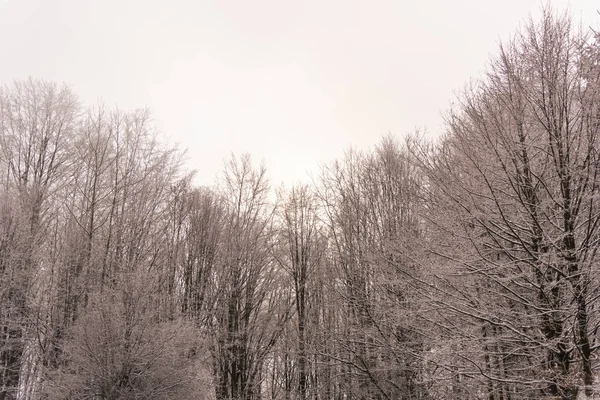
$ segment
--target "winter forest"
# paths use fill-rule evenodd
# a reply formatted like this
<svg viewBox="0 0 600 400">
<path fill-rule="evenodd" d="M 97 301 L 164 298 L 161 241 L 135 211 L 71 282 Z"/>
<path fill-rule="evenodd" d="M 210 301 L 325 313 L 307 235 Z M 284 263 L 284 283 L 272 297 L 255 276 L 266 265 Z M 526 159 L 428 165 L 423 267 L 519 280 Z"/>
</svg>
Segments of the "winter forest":
<svg viewBox="0 0 600 400">
<path fill-rule="evenodd" d="M 404 137 L 385 136 L 368 151 L 348 150 L 343 157 L 323 166 L 313 182 L 280 189 L 269 184 L 268 169 L 247 155 L 231 155 L 214 187 L 199 187 L 185 166 L 183 150 L 167 145 L 147 110 L 126 111 L 82 104 L 67 85 L 30 78 L 0 87 L 0 399 L 398 400 L 473 399 L 499 400 L 596 398 L 600 367 L 600 102 L 600 35 L 562 13 L 546 10 L 540 19 L 528 21 L 495 51 L 482 75 L 462 88 L 446 116 L 446 129 L 433 141 L 418 132 Z"/>
</svg>

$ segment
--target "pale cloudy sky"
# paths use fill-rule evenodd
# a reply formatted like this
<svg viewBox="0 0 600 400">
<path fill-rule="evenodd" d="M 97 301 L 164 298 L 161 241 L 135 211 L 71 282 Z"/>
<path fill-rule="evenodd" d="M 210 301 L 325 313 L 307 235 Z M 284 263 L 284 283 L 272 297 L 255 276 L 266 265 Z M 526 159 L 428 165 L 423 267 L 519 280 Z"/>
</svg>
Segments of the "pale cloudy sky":
<svg viewBox="0 0 600 400">
<path fill-rule="evenodd" d="M 506 39 L 530 13 L 537 16 L 543 3 L 538 0 L 368 0 L 245 0 L 0 0 L 0 83 L 32 77 L 68 83 L 86 104 L 98 103 L 128 109 L 150 106 L 159 129 L 171 140 L 188 149 L 188 167 L 198 169 L 198 183 L 211 184 L 230 153 L 250 152 L 256 161 L 264 159 L 275 184 L 285 180 L 288 185 L 318 170 L 318 164 L 336 158 L 350 145 L 363 149 L 377 142 L 382 135 L 391 132 L 400 136 L 423 126 L 434 135 L 442 130 L 442 116 L 457 90 L 482 71 L 490 55 L 496 52 L 499 39 Z M 555 9 L 562 10 L 569 6 L 572 14 L 587 26 L 598 27 L 600 3 L 593 0 L 550 1 Z"/>
</svg>

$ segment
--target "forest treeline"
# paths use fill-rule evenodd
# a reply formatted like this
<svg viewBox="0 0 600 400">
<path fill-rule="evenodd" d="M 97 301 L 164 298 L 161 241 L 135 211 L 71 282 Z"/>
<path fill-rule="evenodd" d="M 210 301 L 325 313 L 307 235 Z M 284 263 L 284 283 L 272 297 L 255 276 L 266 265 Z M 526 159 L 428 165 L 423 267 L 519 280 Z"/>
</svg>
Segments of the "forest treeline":
<svg viewBox="0 0 600 400">
<path fill-rule="evenodd" d="M 275 190 L 269 185 L 266 167 L 253 163 L 249 155 L 230 157 L 216 185 L 200 188 L 185 169 L 182 150 L 165 145 L 146 110 L 130 112 L 82 105 L 68 86 L 32 79 L 1 86 L 0 96 L 0 399 L 212 399 L 223 400 L 572 399 L 593 395 L 598 371 L 600 207 L 600 35 L 577 27 L 568 15 L 546 11 L 539 20 L 526 23 L 492 58 L 484 75 L 464 88 L 447 117 L 446 132 L 433 143 L 416 134 L 402 140 L 387 136 L 369 151 L 348 150 L 344 157 L 324 166 L 313 184 Z"/>
</svg>

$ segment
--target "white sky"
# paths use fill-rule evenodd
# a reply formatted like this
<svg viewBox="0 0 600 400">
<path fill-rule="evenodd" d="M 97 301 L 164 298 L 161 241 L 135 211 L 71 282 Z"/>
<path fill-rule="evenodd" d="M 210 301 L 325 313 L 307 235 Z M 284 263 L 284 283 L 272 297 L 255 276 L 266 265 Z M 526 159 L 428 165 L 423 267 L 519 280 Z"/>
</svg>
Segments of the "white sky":
<svg viewBox="0 0 600 400">
<path fill-rule="evenodd" d="M 490 55 L 496 53 L 498 42 L 508 37 L 530 13 L 537 16 L 543 3 L 538 0 L 362 0 L 236 0 L 0 0 L 0 83 L 32 77 L 68 83 L 86 104 L 102 103 L 126 109 L 150 106 L 159 129 L 172 141 L 188 149 L 188 166 L 198 170 L 198 183 L 211 184 L 222 169 L 223 159 L 234 153 L 250 152 L 256 161 L 264 160 L 275 185 L 285 180 L 287 186 L 317 171 L 319 163 L 334 160 L 350 145 L 363 149 L 377 142 L 387 131 L 401 136 L 422 126 L 434 135 L 442 131 L 442 115 L 458 89 L 482 72 Z M 555 9 L 562 10 L 569 6 L 573 15 L 589 26 L 598 27 L 600 3 L 593 0 L 550 1 Z"/>
</svg>

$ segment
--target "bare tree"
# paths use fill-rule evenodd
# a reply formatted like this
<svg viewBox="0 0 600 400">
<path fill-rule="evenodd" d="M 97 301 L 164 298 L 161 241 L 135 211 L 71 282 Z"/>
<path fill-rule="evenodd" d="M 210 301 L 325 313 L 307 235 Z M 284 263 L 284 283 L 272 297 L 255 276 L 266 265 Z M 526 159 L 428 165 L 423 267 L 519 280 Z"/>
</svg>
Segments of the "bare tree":
<svg viewBox="0 0 600 400">
<path fill-rule="evenodd" d="M 450 130 L 442 146 L 431 158 L 430 176 L 445 217 L 436 219 L 463 252 L 440 251 L 461 272 L 462 288 L 455 279 L 446 279 L 444 292 L 449 296 L 439 303 L 459 319 L 470 318 L 472 323 L 457 331 L 468 337 L 477 337 L 479 352 L 463 347 L 464 375 L 485 377 L 489 398 L 538 398 L 545 395 L 575 398 L 580 385 L 591 395 L 594 379 L 591 334 L 596 328 L 590 325 L 589 316 L 595 302 L 596 251 L 598 246 L 598 124 L 598 75 L 589 73 L 589 64 L 582 63 L 587 37 L 574 29 L 569 17 L 546 10 L 540 22 L 531 22 L 507 44 L 502 46 L 484 81 L 466 90 L 459 107 L 450 116 Z M 468 282 L 475 286 L 463 287 Z"/>
<path fill-rule="evenodd" d="M 422 226 L 420 218 L 420 179 L 416 168 L 410 160 L 408 150 L 388 136 L 372 153 L 360 154 L 350 152 L 345 159 L 326 170 L 320 197 L 323 204 L 331 242 L 333 267 L 336 271 L 334 290 L 340 295 L 345 314 L 340 333 L 342 353 L 333 358 L 342 363 L 347 378 L 343 385 L 345 391 L 369 398 L 427 398 L 427 390 L 421 371 L 422 338 L 416 321 L 418 300 L 413 289 L 419 273 L 411 256 L 413 247 L 418 246 Z"/>
<path fill-rule="evenodd" d="M 271 350 L 282 333 L 289 315 L 288 296 L 270 249 L 273 243 L 272 227 L 273 207 L 267 203 L 268 187 L 265 168 L 253 169 L 249 155 L 245 155 L 238 159 L 232 157 L 226 168 L 222 189 L 227 211 L 224 227 L 223 256 L 215 280 L 218 296 L 218 304 L 215 313 L 215 373 L 217 381 L 217 399 L 260 400 L 264 365 Z"/>
<path fill-rule="evenodd" d="M 3 171 L 3 188 L 9 196 L 13 196 L 18 205 L 13 212 L 20 218 L 19 245 L 12 245 L 10 261 L 5 260 L 3 270 L 12 277 L 7 301 L 9 313 L 0 322 L 2 333 L 0 348 L 0 357 L 3 361 L 0 385 L 0 393 L 16 394 L 17 389 L 28 392 L 39 378 L 37 366 L 40 358 L 35 345 L 44 335 L 40 322 L 46 319 L 47 307 L 43 307 L 44 296 L 41 291 L 47 283 L 47 268 L 54 261 L 48 258 L 53 254 L 50 238 L 55 217 L 52 207 L 63 187 L 69 166 L 70 140 L 74 133 L 79 104 L 69 88 L 51 83 L 30 79 L 0 88 L 0 164 Z"/>
<path fill-rule="evenodd" d="M 305 400 L 314 397 L 315 391 L 310 382 L 315 370 L 314 350 L 310 349 L 312 338 L 319 328 L 319 324 L 315 310 L 320 305 L 314 303 L 316 299 L 314 291 L 316 281 L 322 277 L 320 269 L 325 249 L 325 239 L 322 227 L 318 219 L 318 201 L 308 186 L 293 187 L 285 196 L 278 215 L 279 225 L 278 239 L 281 253 L 277 258 L 279 265 L 289 274 L 293 293 L 296 313 L 293 320 L 295 327 L 289 334 L 296 343 L 289 346 L 284 351 L 291 351 L 284 364 L 286 370 L 285 391 L 290 395 L 297 393 L 293 398 Z M 297 370 L 297 374 L 290 373 Z M 313 393 L 309 398 L 309 391 Z"/>
<path fill-rule="evenodd" d="M 205 348 L 196 333 L 193 325 L 180 319 L 161 321 L 161 312 L 153 298 L 160 295 L 160 283 L 157 276 L 150 276 L 141 271 L 131 274 L 124 274 L 117 287 L 92 295 L 86 311 L 69 330 L 62 344 L 64 351 L 63 367 L 50 374 L 51 380 L 46 389 L 46 394 L 55 399 L 70 399 L 93 398 L 112 400 L 137 398 L 150 399 L 210 399 L 210 389 L 211 383 L 207 357 L 201 358 Z"/>
</svg>

